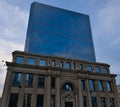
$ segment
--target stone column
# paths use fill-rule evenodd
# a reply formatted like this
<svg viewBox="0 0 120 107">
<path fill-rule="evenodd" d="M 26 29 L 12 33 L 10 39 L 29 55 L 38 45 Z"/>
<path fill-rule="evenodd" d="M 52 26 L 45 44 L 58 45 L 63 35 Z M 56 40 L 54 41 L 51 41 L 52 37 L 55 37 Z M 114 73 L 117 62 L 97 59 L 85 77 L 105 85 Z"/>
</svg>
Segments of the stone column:
<svg viewBox="0 0 120 107">
<path fill-rule="evenodd" d="M 22 107 L 23 106 L 24 94 L 25 82 L 25 73 L 22 73 L 21 84 L 19 88 L 19 95 L 18 99 L 19 97 L 18 102 L 18 106 L 16 107 Z"/>
<path fill-rule="evenodd" d="M 60 77 L 56 77 L 56 90 L 55 103 L 55 107 L 60 107 Z"/>
<path fill-rule="evenodd" d="M 46 78 L 46 85 L 45 98 L 45 106 L 43 107 L 50 107 L 50 96 L 51 98 L 50 90 L 51 86 L 50 88 L 50 80 L 51 82 L 49 74 Z"/>
<path fill-rule="evenodd" d="M 31 107 L 35 107 L 36 106 L 37 96 L 37 92 L 38 80 L 38 75 L 36 74 L 34 74 L 33 83 L 32 98 L 31 101 Z"/>
<path fill-rule="evenodd" d="M 78 107 L 78 97 L 76 92 L 75 95 L 75 101 L 76 105 L 75 103 L 76 107 Z"/>
<path fill-rule="evenodd" d="M 81 84 L 81 79 L 78 79 L 78 107 L 83 107 L 83 101 L 82 97 Z"/>
<path fill-rule="evenodd" d="M 11 94 L 9 94 L 10 92 L 10 87 L 12 79 L 12 71 L 8 69 L 6 78 L 4 87 L 3 92 L 2 98 L 1 107 L 7 107 L 7 106 L 9 102 L 9 96 L 7 96 Z"/>
</svg>

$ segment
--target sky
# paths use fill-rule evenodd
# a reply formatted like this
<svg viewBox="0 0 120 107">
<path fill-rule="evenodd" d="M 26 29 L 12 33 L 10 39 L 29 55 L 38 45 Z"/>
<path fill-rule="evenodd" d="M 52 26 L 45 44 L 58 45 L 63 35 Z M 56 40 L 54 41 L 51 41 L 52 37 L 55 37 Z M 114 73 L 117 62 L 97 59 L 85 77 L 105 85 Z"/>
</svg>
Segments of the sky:
<svg viewBox="0 0 120 107">
<path fill-rule="evenodd" d="M 110 68 L 112 74 L 119 74 L 116 78 L 117 84 L 120 84 L 120 11 L 120 0 L 36 0 L 36 2 L 38 2 L 65 9 L 70 10 L 81 13 L 86 14 L 90 16 L 90 20 L 95 50 L 97 62 L 107 63 L 112 66 Z M 33 0 L 0 0 L 0 97 L 2 94 L 2 92 L 6 74 L 6 68 L 4 60 L 5 61 L 11 61 L 12 59 L 12 52 L 16 50 L 20 50 L 23 51 L 24 49 L 25 42 L 27 29 L 29 15 L 30 7 L 31 3 L 35 1 Z"/>
</svg>

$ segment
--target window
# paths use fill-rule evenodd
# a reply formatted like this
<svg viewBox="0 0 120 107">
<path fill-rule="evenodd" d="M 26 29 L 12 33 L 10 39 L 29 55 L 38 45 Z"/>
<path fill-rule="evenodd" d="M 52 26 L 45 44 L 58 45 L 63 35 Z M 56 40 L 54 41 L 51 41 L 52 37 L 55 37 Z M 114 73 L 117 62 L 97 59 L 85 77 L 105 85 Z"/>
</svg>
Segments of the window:
<svg viewBox="0 0 120 107">
<path fill-rule="evenodd" d="M 21 77 L 21 73 L 15 72 L 13 75 L 13 80 L 12 85 L 15 86 L 20 86 Z"/>
<path fill-rule="evenodd" d="M 98 74 L 100 71 L 100 67 L 95 67 L 95 70 Z"/>
<path fill-rule="evenodd" d="M 42 94 L 38 94 L 37 96 L 37 100 L 36 107 L 44 107 L 44 104 L 43 106 L 44 102 L 44 95 Z"/>
<path fill-rule="evenodd" d="M 111 98 L 109 99 L 110 103 L 110 107 L 115 107 L 114 98 Z"/>
<path fill-rule="evenodd" d="M 106 105 L 105 98 L 103 97 L 101 97 L 101 107 L 106 107 Z"/>
<path fill-rule="evenodd" d="M 52 60 L 51 62 L 51 66 L 54 67 L 55 67 L 55 60 Z"/>
<path fill-rule="evenodd" d="M 87 107 L 87 103 L 86 96 L 81 97 L 83 98 L 83 107 Z"/>
<path fill-rule="evenodd" d="M 24 96 L 23 107 L 31 107 L 31 94 L 24 94 Z"/>
<path fill-rule="evenodd" d="M 91 97 L 91 99 L 92 107 L 97 107 L 97 104 L 96 97 Z"/>
<path fill-rule="evenodd" d="M 18 95 L 19 94 L 13 93 L 10 94 L 9 106 L 7 107 L 17 107 Z"/>
<path fill-rule="evenodd" d="M 103 68 L 103 71 L 106 75 L 108 72 L 108 68 Z"/>
<path fill-rule="evenodd" d="M 103 86 L 102 81 L 99 80 L 98 83 L 98 87 L 99 91 L 103 91 Z"/>
<path fill-rule="evenodd" d="M 84 90 L 85 90 L 85 80 L 81 80 L 81 89 Z"/>
<path fill-rule="evenodd" d="M 55 95 L 51 95 L 50 107 L 55 107 Z"/>
<path fill-rule="evenodd" d="M 75 69 L 76 65 L 75 67 L 75 63 L 72 63 L 72 69 Z"/>
<path fill-rule="evenodd" d="M 91 79 L 90 81 L 89 79 L 89 83 L 90 91 L 94 91 L 95 89 L 94 82 L 95 81 Z"/>
<path fill-rule="evenodd" d="M 60 61 L 59 65 L 61 69 L 62 67 L 63 69 L 63 61 Z"/>
<path fill-rule="evenodd" d="M 27 73 L 26 76 L 26 86 L 32 86 L 33 84 L 33 74 Z"/>
<path fill-rule="evenodd" d="M 106 84 L 107 91 L 111 92 L 112 91 L 111 86 L 111 85 L 110 81 L 107 81 Z"/>
<path fill-rule="evenodd" d="M 63 85 L 63 89 L 67 91 L 72 91 L 73 89 L 73 85 L 70 83 L 66 83 Z"/>
<path fill-rule="evenodd" d="M 51 77 L 51 88 L 55 88 L 55 77 Z"/>
<path fill-rule="evenodd" d="M 35 63 L 35 59 L 33 58 L 28 58 L 28 64 L 30 65 L 34 65 Z"/>
<path fill-rule="evenodd" d="M 84 65 L 80 64 L 79 69 L 82 70 L 83 70 L 83 66 Z"/>
<path fill-rule="evenodd" d="M 45 83 L 45 75 L 44 74 L 40 74 L 38 80 L 38 87 L 44 87 Z"/>
<path fill-rule="evenodd" d="M 18 63 L 23 64 L 24 62 L 24 57 L 21 56 L 17 56 L 16 59 L 16 63 Z"/>
<path fill-rule="evenodd" d="M 70 62 L 66 62 L 66 69 L 70 69 Z"/>
<path fill-rule="evenodd" d="M 40 59 L 39 61 L 39 65 L 42 66 L 46 66 L 46 60 L 44 59 Z"/>
<path fill-rule="evenodd" d="M 92 71 L 92 66 L 87 65 L 87 69 L 88 71 Z"/>
</svg>

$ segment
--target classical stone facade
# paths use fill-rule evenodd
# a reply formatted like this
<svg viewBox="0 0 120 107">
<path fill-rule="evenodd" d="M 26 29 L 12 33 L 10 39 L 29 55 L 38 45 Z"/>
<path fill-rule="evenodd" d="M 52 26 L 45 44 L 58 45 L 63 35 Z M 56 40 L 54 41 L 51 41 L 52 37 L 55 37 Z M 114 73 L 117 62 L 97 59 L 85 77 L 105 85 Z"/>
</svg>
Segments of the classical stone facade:
<svg viewBox="0 0 120 107">
<path fill-rule="evenodd" d="M 72 59 L 55 56 L 51 56 L 39 55 L 18 51 L 14 51 L 16 52 L 13 52 L 13 61 L 11 62 L 6 62 L 8 68 L 7 69 L 7 75 L 4 88 L 2 99 L 2 103 L 1 107 L 119 107 L 118 102 L 118 96 L 115 78 L 116 75 L 112 74 L 110 74 L 109 67 L 111 67 L 107 64 L 101 63 L 96 63 L 78 60 L 76 59 Z"/>
<path fill-rule="evenodd" d="M 120 85 L 117 85 L 118 94 L 119 98 L 119 105 L 120 103 Z"/>
</svg>

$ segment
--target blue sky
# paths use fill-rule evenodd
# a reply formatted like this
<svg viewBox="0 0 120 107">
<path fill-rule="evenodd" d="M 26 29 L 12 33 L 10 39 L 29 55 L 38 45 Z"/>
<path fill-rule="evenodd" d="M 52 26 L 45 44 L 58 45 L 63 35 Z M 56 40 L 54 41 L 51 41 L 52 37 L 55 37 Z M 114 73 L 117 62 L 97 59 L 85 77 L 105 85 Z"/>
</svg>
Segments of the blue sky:
<svg viewBox="0 0 120 107">
<path fill-rule="evenodd" d="M 70 10 L 89 15 L 90 17 L 91 26 L 93 37 L 95 50 L 97 62 L 101 62 L 110 64 L 111 65 L 110 69 L 112 74 L 114 73 L 120 75 L 120 11 L 120 0 L 35 0 L 37 1 L 46 4 Z M 11 53 L 16 50 L 23 50 L 24 48 L 25 41 L 27 28 L 28 18 L 29 16 L 30 4 L 35 1 L 31 0 L 0 0 L 0 51 L 1 49 L 0 56 L 0 96 L 1 96 L 2 91 L 6 73 L 6 68 L 3 63 L 2 60 L 9 61 L 11 61 L 12 56 Z M 117 83 L 120 84 L 120 76 L 118 76 L 117 79 Z"/>
</svg>

